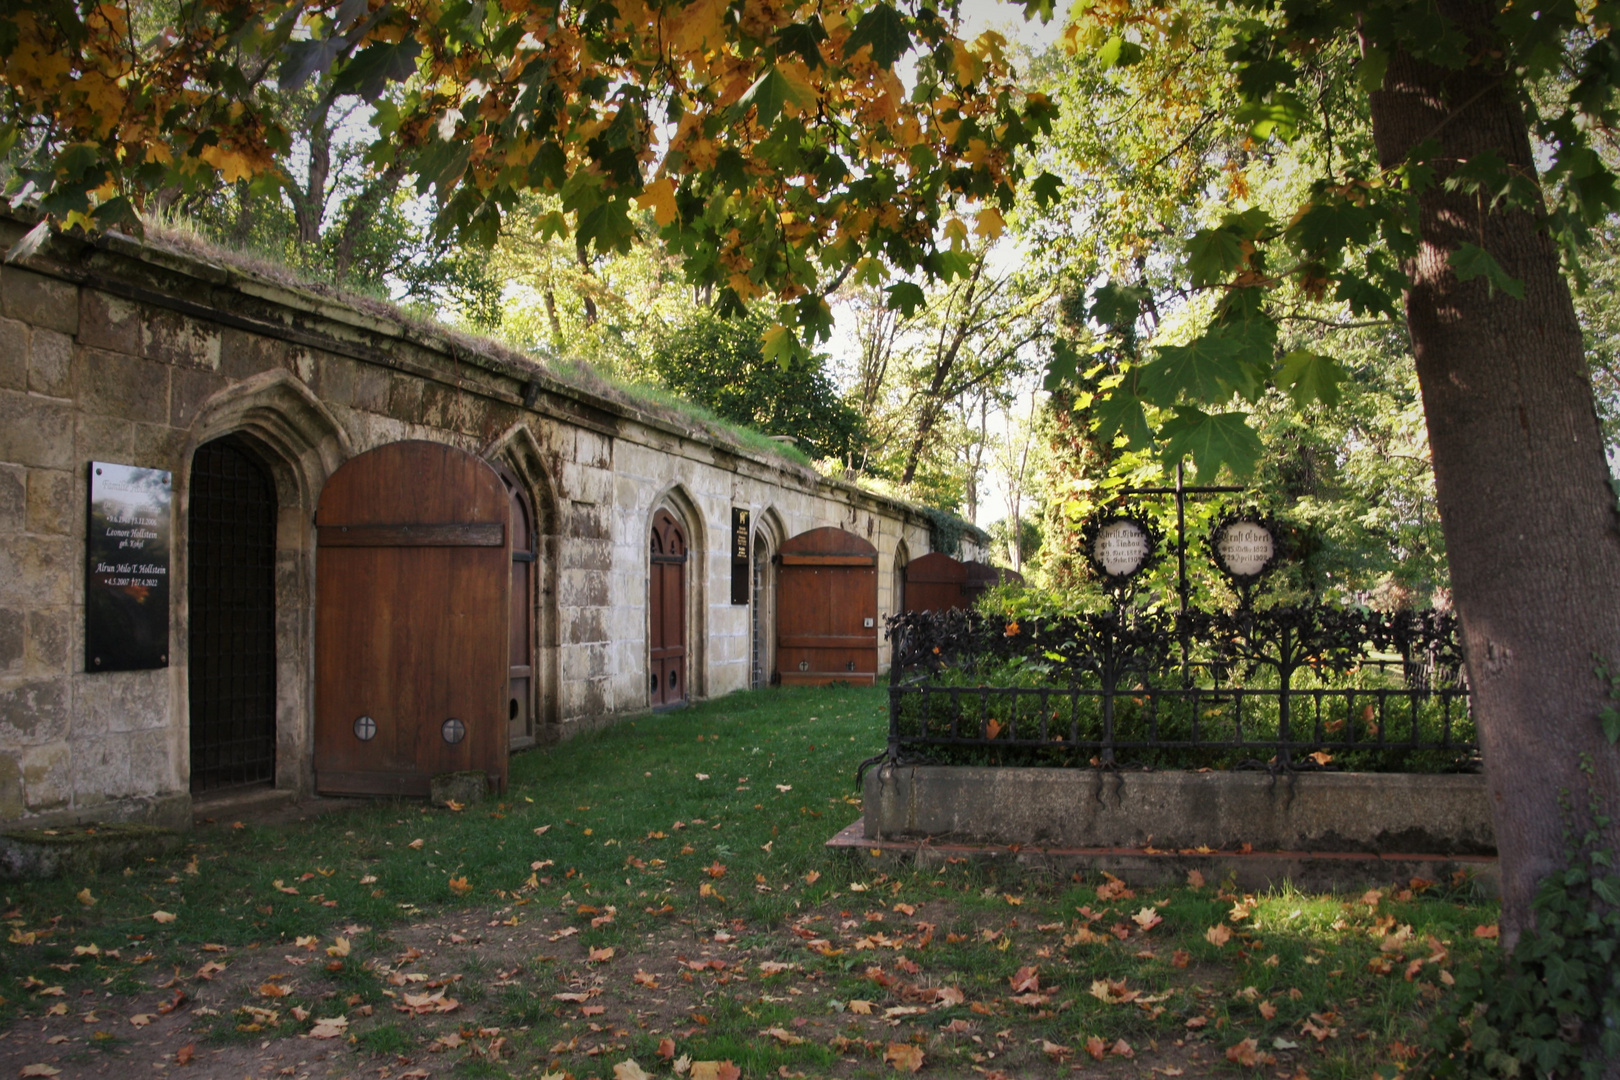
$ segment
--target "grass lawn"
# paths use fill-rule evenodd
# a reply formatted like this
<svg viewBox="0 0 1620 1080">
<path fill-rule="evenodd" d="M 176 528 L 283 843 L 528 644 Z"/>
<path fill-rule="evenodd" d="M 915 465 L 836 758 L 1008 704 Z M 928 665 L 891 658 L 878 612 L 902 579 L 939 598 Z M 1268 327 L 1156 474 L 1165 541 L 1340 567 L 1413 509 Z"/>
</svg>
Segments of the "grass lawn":
<svg viewBox="0 0 1620 1080">
<path fill-rule="evenodd" d="M 0 952 L 0 1075 L 127 1076 L 363 1076 L 409 1080 L 430 1076 L 718 1077 L 871 1076 L 914 1068 L 938 1076 L 1060 1076 L 1076 1069 L 1118 1074 L 1368 1077 L 1381 1065 L 1410 1066 L 1424 1015 L 1446 996 L 1450 973 L 1496 947 L 1475 930 L 1495 926 L 1496 908 L 1457 885 L 1363 895 L 1239 894 L 1217 883 L 1147 891 L 1087 873 L 1080 880 L 1006 876 L 969 863 L 887 877 L 825 853 L 823 842 L 859 815 L 853 768 L 883 744 L 885 691 L 835 688 L 745 693 L 516 756 L 506 797 L 455 812 L 389 801 L 283 828 L 205 826 L 181 856 L 91 878 L 6 887 L 9 941 Z"/>
</svg>

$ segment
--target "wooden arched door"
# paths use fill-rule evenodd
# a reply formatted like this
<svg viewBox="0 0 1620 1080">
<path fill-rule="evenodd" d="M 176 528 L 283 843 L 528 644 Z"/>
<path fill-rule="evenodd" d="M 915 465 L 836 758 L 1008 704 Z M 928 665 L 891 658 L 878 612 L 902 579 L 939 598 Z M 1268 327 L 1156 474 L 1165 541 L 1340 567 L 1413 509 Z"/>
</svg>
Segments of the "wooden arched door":
<svg viewBox="0 0 1620 1080">
<path fill-rule="evenodd" d="M 903 611 L 944 611 L 966 607 L 964 589 L 967 578 L 967 570 L 963 563 L 945 554 L 933 552 L 912 560 L 904 567 Z"/>
<path fill-rule="evenodd" d="M 688 558 L 688 545 L 685 529 L 667 510 L 660 510 L 654 515 L 650 543 L 650 577 L 649 594 L 650 616 L 649 688 L 651 705 L 655 708 L 673 707 L 686 701 L 686 566 Z"/>
<path fill-rule="evenodd" d="M 877 551 L 868 541 L 835 526 L 808 531 L 786 541 L 780 548 L 777 613 L 778 643 L 776 663 L 783 685 L 847 682 L 869 684 L 876 680 L 878 640 Z"/>
<path fill-rule="evenodd" d="M 422 440 L 380 446 L 347 462 L 326 483 L 317 514 L 315 774 L 317 791 L 336 794 L 427 795 L 433 775 L 478 769 L 504 790 L 508 759 L 509 609 L 511 576 L 508 493 L 489 463 L 455 448 Z"/>
</svg>

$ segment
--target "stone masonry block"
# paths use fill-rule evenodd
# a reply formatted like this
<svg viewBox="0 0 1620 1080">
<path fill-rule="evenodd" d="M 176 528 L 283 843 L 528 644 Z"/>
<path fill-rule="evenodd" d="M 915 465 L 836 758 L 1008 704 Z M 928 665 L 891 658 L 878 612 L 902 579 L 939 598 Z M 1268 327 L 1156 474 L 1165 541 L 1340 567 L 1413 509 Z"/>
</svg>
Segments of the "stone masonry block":
<svg viewBox="0 0 1620 1080">
<path fill-rule="evenodd" d="M 0 540 L 0 605 L 20 607 L 26 610 L 70 604 L 74 565 L 77 560 L 78 546 L 72 539 L 14 535 Z"/>
<path fill-rule="evenodd" d="M 132 302 L 89 288 L 81 290 L 78 342 L 83 346 L 136 355 L 140 352 L 141 330 L 140 308 Z"/>
<path fill-rule="evenodd" d="M 74 285 L 15 267 L 0 268 L 0 303 L 6 316 L 24 321 L 35 327 L 43 327 L 70 335 L 77 333 L 79 322 L 78 288 Z"/>
<path fill-rule="evenodd" d="M 7 753 L 0 755 L 0 821 L 10 821 L 19 818 L 23 815 L 25 808 L 21 768 L 15 755 Z"/>
<path fill-rule="evenodd" d="M 73 413 L 69 405 L 14 392 L 0 391 L 0 462 L 58 468 L 69 468 L 74 458 L 72 441 L 67 434 L 72 431 Z"/>
<path fill-rule="evenodd" d="M 221 336 L 218 328 L 178 313 L 159 309 L 149 309 L 143 320 L 141 339 L 141 356 L 168 364 L 211 370 L 219 369 L 221 353 Z"/>
<path fill-rule="evenodd" d="M 31 334 L 29 353 L 29 389 L 36 393 L 62 398 L 73 397 L 73 339 L 56 331 L 36 327 Z"/>
<path fill-rule="evenodd" d="M 563 606 L 606 606 L 609 600 L 607 575 L 600 572 L 586 571 L 566 571 L 559 574 L 558 587 L 558 603 Z"/>
<path fill-rule="evenodd" d="M 26 617 L 23 612 L 13 609 L 0 609 L 0 676 L 10 675 L 20 673 L 24 668 L 26 652 Z"/>
<path fill-rule="evenodd" d="M 170 758 L 170 740 L 166 730 L 146 730 L 127 735 L 127 755 L 130 765 L 129 795 L 148 796 L 169 792 L 172 788 L 174 771 Z"/>
<path fill-rule="evenodd" d="M 189 429 L 205 402 L 216 393 L 229 385 L 230 380 L 216 372 L 182 369 L 174 370 L 171 376 L 171 391 L 169 423 L 173 428 Z"/>
<path fill-rule="evenodd" d="M 26 806 L 33 811 L 49 810 L 67 805 L 72 795 L 71 748 L 64 741 L 26 748 L 20 756 Z"/>
<path fill-rule="evenodd" d="M 24 390 L 27 386 L 28 353 L 30 337 L 30 331 L 27 325 L 15 320 L 0 318 L 0 389 Z"/>
<path fill-rule="evenodd" d="M 390 372 L 390 386 L 387 413 L 396 419 L 412 423 L 420 423 L 422 416 L 422 380 L 399 372 Z"/>
<path fill-rule="evenodd" d="M 134 425 L 127 420 L 81 413 L 75 419 L 71 459 L 81 464 L 93 460 L 128 462 L 133 451 L 133 439 Z"/>
<path fill-rule="evenodd" d="M 434 806 L 445 807 L 454 802 L 458 807 L 480 802 L 486 797 L 489 791 L 489 778 L 484 772 L 474 770 L 437 774 L 430 779 L 430 801 Z"/>
<path fill-rule="evenodd" d="M 3 743 L 11 745 L 36 745 L 54 741 L 66 737 L 69 720 L 69 700 L 66 681 L 58 679 L 25 682 L 0 692 L 0 733 L 4 733 Z"/>
<path fill-rule="evenodd" d="M 354 386 L 359 365 L 349 358 L 323 353 L 318 356 L 318 371 L 316 383 L 310 388 L 318 397 L 329 403 L 352 405 L 354 398 Z"/>
<path fill-rule="evenodd" d="M 19 532 L 24 531 L 27 515 L 26 470 L 18 466 L 0 465 L 0 533 Z"/>
<path fill-rule="evenodd" d="M 72 473 L 64 470 L 30 469 L 27 474 L 27 527 L 30 532 L 69 535 L 77 535 L 83 519 L 75 498 L 75 480 Z"/>
<path fill-rule="evenodd" d="M 188 431 L 163 424 L 136 423 L 134 429 L 132 463 L 142 467 L 172 470 L 178 468 L 188 437 Z"/>
<path fill-rule="evenodd" d="M 25 641 L 26 670 L 33 675 L 66 675 L 72 671 L 73 611 L 69 606 L 43 610 L 37 609 L 28 612 L 26 618 Z"/>
<path fill-rule="evenodd" d="M 168 726 L 168 672 L 158 670 L 91 674 L 80 677 L 75 703 L 75 720 L 99 721 L 99 728 L 110 733 L 138 732 Z"/>
<path fill-rule="evenodd" d="M 169 414 L 169 368 L 161 364 L 101 350 L 87 349 L 81 352 L 81 372 L 79 382 L 82 408 L 106 416 L 150 422 L 165 422 Z"/>
<path fill-rule="evenodd" d="M 218 371 L 230 379 L 242 379 L 267 370 L 289 366 L 289 346 L 284 342 L 231 328 L 221 330 Z"/>
<path fill-rule="evenodd" d="M 386 370 L 370 365 L 356 365 L 351 404 L 354 408 L 369 412 L 382 412 L 386 410 L 390 391 L 390 381 Z"/>
<path fill-rule="evenodd" d="M 73 767 L 74 802 L 81 804 L 98 802 L 103 799 L 131 793 L 132 774 L 126 737 L 80 737 L 76 731 L 73 746 L 74 756 Z"/>
<path fill-rule="evenodd" d="M 567 515 L 567 526 L 564 531 L 565 535 L 575 538 L 597 540 L 611 540 L 611 518 L 606 508 L 590 504 L 569 503 Z"/>
</svg>

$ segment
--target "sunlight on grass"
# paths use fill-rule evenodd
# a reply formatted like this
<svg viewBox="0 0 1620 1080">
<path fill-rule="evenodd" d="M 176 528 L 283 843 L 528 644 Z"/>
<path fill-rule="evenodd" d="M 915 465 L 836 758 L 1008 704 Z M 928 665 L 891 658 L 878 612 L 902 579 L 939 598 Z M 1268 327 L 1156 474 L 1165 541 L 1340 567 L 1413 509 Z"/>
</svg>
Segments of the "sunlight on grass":
<svg viewBox="0 0 1620 1080">
<path fill-rule="evenodd" d="M 1377 1065 L 1407 1064 L 1427 1012 L 1444 999 L 1449 971 L 1494 947 L 1474 930 L 1495 920 L 1494 908 L 1448 882 L 1401 892 L 1321 896 L 1286 888 L 1251 897 L 1215 881 L 1196 889 L 1118 886 L 1090 873 L 1062 879 L 965 862 L 935 871 L 871 868 L 827 853 L 824 841 L 860 815 L 853 770 L 884 743 L 884 690 L 833 688 L 752 692 L 629 722 L 513 758 L 510 792 L 457 813 L 388 800 L 290 827 L 202 828 L 182 855 L 95 878 L 93 907 L 74 899 L 82 880 L 11 886 L 6 899 L 14 939 L 0 954 L 0 1018 L 49 1020 L 48 1009 L 110 979 L 132 1002 L 176 977 L 217 1015 L 196 1018 L 196 1037 L 221 1048 L 306 1033 L 314 1015 L 347 1014 L 353 1054 L 411 1058 L 436 1047 L 469 1075 L 556 1069 L 601 1077 L 626 1058 L 667 1074 L 660 1045 L 701 1060 L 732 1061 L 744 1074 L 874 1075 L 910 1045 L 948 1071 L 1057 1076 L 1083 1060 L 1119 1058 L 1197 1073 L 1244 1060 L 1319 1077 L 1366 1077 Z M 433 986 L 454 1000 L 450 1013 L 403 1011 L 400 1002 Z M 282 967 L 289 995 L 274 1002 L 274 1021 L 243 1010 L 267 1004 L 258 985 Z M 192 973 L 211 958 L 226 965 L 208 981 Z M 326 954 L 340 935 L 350 942 L 348 956 Z M 170 925 L 151 920 L 157 909 L 178 914 Z"/>
</svg>

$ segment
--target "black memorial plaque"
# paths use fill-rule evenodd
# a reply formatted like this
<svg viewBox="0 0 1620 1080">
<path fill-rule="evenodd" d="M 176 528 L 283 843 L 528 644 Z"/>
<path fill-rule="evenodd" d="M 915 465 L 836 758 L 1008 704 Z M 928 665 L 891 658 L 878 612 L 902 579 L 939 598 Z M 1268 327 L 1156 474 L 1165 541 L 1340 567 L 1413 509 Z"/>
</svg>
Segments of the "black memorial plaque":
<svg viewBox="0 0 1620 1080">
<path fill-rule="evenodd" d="M 747 605 L 750 601 L 750 524 L 751 514 L 749 510 L 734 507 L 732 511 L 731 546 L 732 579 L 731 586 L 731 604 L 736 605 Z"/>
<path fill-rule="evenodd" d="M 89 463 L 89 494 L 86 573 L 85 666 L 87 671 L 119 671 L 168 667 L 172 476 L 167 471 L 101 462 Z"/>
</svg>

